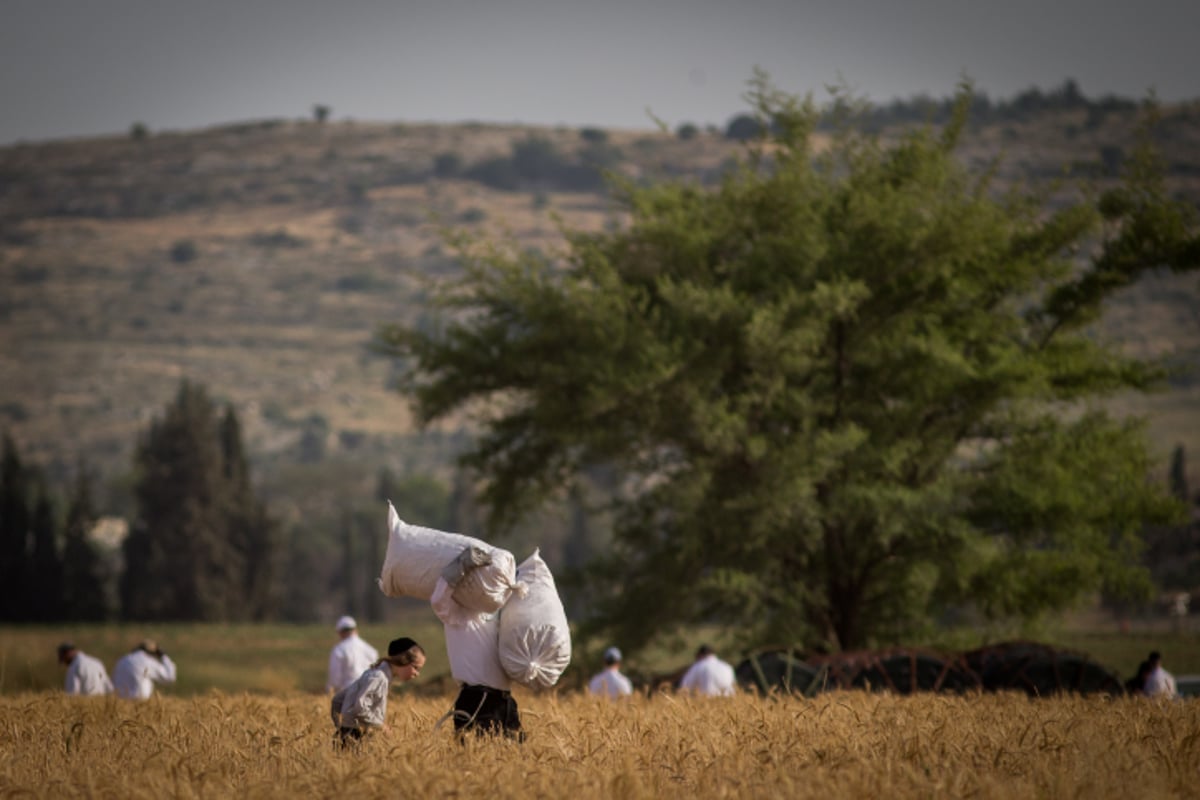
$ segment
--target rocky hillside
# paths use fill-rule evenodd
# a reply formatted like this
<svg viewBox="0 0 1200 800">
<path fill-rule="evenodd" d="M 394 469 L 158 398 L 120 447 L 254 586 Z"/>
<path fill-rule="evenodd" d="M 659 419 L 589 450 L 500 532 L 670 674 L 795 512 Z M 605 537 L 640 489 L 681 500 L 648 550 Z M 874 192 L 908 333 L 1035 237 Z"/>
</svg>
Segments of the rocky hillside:
<svg viewBox="0 0 1200 800">
<path fill-rule="evenodd" d="M 427 281 L 450 275 L 457 267 L 438 230 L 446 225 L 510 237 L 521 247 L 552 247 L 558 240 L 555 215 L 576 229 L 619 224 L 599 174 L 606 167 L 636 178 L 679 177 L 711 182 L 743 146 L 718 131 L 611 131 L 479 125 L 444 126 L 271 120 L 195 131 L 25 144 L 0 149 L 0 429 L 13 435 L 25 456 L 64 476 L 82 455 L 110 477 L 127 469 L 137 435 L 171 398 L 181 377 L 193 379 L 238 408 L 259 473 L 270 483 L 294 465 L 351 464 L 367 473 L 380 464 L 401 471 L 438 471 L 466 435 L 453 424 L 416 435 L 403 400 L 391 388 L 398 366 L 371 353 L 370 342 L 379 324 L 426 315 Z M 1200 453 L 1200 296 L 1196 278 L 1161 277 L 1136 287 L 1112 309 L 1103 330 L 1139 352 L 1164 356 L 1183 368 L 1168 392 L 1147 400 L 1128 400 L 1121 408 L 1151 414 L 1151 435 L 1164 451 L 1179 440 Z M 980 168 L 999 157 L 1000 186 L 1015 180 L 1049 181 L 1069 170 L 1104 185 L 1134 141 L 1134 112 L 1091 115 L 1082 110 L 1052 110 L 983 123 L 972 130 L 961 156 Z M 1170 107 L 1158 136 L 1177 192 L 1200 199 L 1200 111 Z"/>
</svg>

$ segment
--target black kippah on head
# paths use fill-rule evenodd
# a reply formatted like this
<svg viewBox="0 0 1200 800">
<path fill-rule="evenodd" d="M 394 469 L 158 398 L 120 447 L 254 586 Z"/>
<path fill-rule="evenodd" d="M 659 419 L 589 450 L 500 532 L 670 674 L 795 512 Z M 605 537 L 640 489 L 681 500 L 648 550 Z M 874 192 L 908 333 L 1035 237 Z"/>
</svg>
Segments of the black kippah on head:
<svg viewBox="0 0 1200 800">
<path fill-rule="evenodd" d="M 401 637 L 390 642 L 388 646 L 388 657 L 399 655 L 409 650 L 418 644 L 413 639 L 406 637 Z"/>
</svg>

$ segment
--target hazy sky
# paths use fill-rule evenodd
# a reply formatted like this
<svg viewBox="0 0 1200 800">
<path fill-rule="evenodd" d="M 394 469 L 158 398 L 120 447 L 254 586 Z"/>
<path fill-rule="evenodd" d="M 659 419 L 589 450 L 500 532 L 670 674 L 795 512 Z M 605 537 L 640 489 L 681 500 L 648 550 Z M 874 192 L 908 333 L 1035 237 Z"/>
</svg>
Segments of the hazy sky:
<svg viewBox="0 0 1200 800">
<path fill-rule="evenodd" d="M 755 64 L 767 70 L 781 90 L 823 98 L 826 84 L 841 82 L 874 100 L 950 94 L 963 74 L 996 99 L 1035 86 L 1048 90 L 1073 77 L 1091 98 L 1110 93 L 1140 99 L 1153 87 L 1165 101 L 1200 98 L 1200 0 L 819 0 L 427 0 L 0 0 L 0 143 L 125 132 L 138 120 L 153 130 L 189 129 L 252 119 L 310 116 L 315 103 L 330 106 L 333 118 L 379 121 L 504 121 L 631 128 L 652 127 L 648 111 L 673 126 L 685 121 L 722 124 L 746 107 L 741 98 Z"/>
</svg>

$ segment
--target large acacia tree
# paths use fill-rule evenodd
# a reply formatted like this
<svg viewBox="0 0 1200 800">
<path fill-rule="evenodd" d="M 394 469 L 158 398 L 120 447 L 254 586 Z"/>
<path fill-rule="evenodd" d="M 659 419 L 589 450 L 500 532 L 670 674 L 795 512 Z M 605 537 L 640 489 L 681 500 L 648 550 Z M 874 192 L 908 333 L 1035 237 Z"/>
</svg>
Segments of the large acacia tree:
<svg viewBox="0 0 1200 800">
<path fill-rule="evenodd" d="M 748 93 L 762 122 L 762 137 L 716 189 L 680 182 L 618 187 L 628 224 L 599 234 L 566 230 L 564 253 L 552 256 L 466 242 L 463 281 L 446 288 L 441 326 L 382 328 L 381 346 L 407 361 L 406 389 L 425 422 L 469 409 L 482 415 L 481 437 L 465 459 L 484 479 L 493 521 L 501 525 L 564 493 L 589 465 L 609 464 L 621 474 L 611 552 L 598 562 L 593 623 L 631 648 L 683 622 L 725 622 L 752 640 L 851 648 L 912 635 L 950 608 L 995 618 L 1025 618 L 1068 605 L 1089 591 L 1145 585 L 1136 561 L 1143 522 L 1170 516 L 1174 507 L 1165 490 L 1147 480 L 1151 468 L 1141 426 L 1106 415 L 1093 400 L 1153 384 L 1157 370 L 1098 340 L 1090 330 L 1106 299 L 1148 270 L 1195 268 L 1200 256 L 1191 206 L 1168 198 L 1149 154 L 1135 159 L 1121 188 L 1064 202 L 997 190 L 990 172 L 975 175 L 955 155 L 971 93 L 965 87 L 954 122 L 885 142 L 842 125 L 828 148 L 814 148 L 815 107 L 776 92 L 761 78 Z"/>
</svg>

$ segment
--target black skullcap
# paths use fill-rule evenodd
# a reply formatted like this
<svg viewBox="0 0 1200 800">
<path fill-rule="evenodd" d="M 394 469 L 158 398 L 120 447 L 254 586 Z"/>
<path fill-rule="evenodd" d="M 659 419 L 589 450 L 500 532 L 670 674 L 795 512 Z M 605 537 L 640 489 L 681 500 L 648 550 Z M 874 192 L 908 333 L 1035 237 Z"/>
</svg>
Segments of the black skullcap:
<svg viewBox="0 0 1200 800">
<path fill-rule="evenodd" d="M 390 642 L 388 646 L 388 657 L 397 656 L 409 650 L 414 646 L 418 646 L 416 641 L 407 637 L 401 637 Z"/>
</svg>

